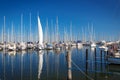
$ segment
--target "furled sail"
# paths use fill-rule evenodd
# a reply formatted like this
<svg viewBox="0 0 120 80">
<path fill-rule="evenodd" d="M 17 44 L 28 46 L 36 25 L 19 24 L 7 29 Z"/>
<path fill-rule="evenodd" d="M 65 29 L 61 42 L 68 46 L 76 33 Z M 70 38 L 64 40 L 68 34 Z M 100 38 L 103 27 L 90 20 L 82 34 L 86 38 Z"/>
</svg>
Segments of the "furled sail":
<svg viewBox="0 0 120 80">
<path fill-rule="evenodd" d="M 39 40 L 39 46 L 40 44 L 42 48 L 43 46 L 43 32 L 42 27 L 39 16 L 38 17 L 38 28 Z"/>
</svg>

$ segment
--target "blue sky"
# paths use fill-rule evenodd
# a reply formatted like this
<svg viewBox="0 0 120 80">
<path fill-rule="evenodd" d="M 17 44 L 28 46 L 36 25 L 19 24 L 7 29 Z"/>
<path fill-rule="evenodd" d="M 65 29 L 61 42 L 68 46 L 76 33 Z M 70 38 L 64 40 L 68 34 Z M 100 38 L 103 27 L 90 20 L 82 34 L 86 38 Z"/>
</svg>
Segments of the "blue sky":
<svg viewBox="0 0 120 80">
<path fill-rule="evenodd" d="M 62 34 L 64 27 L 69 30 L 70 24 L 71 21 L 73 25 L 73 31 L 75 34 L 82 31 L 80 30 L 83 28 L 87 28 L 88 23 L 91 24 L 93 24 L 95 31 L 97 35 L 99 34 L 112 36 L 116 36 L 120 35 L 120 0 L 0 0 L 0 29 L 2 29 L 3 23 L 3 16 L 6 16 L 6 26 L 8 30 L 11 26 L 12 21 L 13 23 L 17 33 L 18 30 L 19 32 L 20 26 L 20 17 L 22 13 L 23 15 L 23 23 L 26 29 L 29 30 L 29 15 L 31 12 L 32 18 L 32 30 L 34 33 L 37 29 L 37 16 L 38 12 L 41 19 L 41 22 L 43 26 L 43 29 L 45 29 L 46 21 L 47 18 L 50 26 L 51 20 L 54 22 L 55 25 L 56 21 L 56 16 L 58 16 L 59 26 L 59 30 Z"/>
</svg>

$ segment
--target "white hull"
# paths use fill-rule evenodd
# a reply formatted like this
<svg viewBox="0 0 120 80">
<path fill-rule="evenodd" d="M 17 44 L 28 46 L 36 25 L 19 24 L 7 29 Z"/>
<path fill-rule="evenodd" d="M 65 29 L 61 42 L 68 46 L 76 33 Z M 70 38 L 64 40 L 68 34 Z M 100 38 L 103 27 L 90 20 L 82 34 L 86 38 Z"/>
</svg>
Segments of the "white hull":
<svg viewBox="0 0 120 80">
<path fill-rule="evenodd" d="M 60 47 L 56 47 L 55 50 L 60 50 Z"/>
<path fill-rule="evenodd" d="M 16 49 L 16 44 L 14 43 L 8 43 L 8 45 L 7 49 L 11 51 L 15 51 Z"/>
<path fill-rule="evenodd" d="M 37 44 L 36 48 L 39 50 L 43 50 L 44 49 L 41 45 Z"/>
<path fill-rule="evenodd" d="M 90 45 L 92 48 L 97 46 L 96 45 L 95 43 L 94 43 L 93 43 Z"/>
<path fill-rule="evenodd" d="M 101 46 L 98 48 L 103 49 L 105 50 L 103 51 L 108 51 L 108 47 L 104 46 Z"/>
<path fill-rule="evenodd" d="M 71 46 L 76 46 L 76 43 L 72 43 Z"/>
<path fill-rule="evenodd" d="M 117 58 L 120 58 L 120 53 L 118 52 L 114 53 L 113 52 L 113 56 Z"/>
<path fill-rule="evenodd" d="M 46 44 L 46 48 L 44 49 L 48 50 L 52 50 L 53 49 L 53 45 L 51 44 Z"/>
<path fill-rule="evenodd" d="M 32 44 L 27 44 L 27 48 L 30 49 L 31 49 L 35 46 Z"/>
<path fill-rule="evenodd" d="M 17 50 L 25 50 L 27 47 L 25 42 L 20 42 L 22 43 L 17 44 Z"/>
</svg>

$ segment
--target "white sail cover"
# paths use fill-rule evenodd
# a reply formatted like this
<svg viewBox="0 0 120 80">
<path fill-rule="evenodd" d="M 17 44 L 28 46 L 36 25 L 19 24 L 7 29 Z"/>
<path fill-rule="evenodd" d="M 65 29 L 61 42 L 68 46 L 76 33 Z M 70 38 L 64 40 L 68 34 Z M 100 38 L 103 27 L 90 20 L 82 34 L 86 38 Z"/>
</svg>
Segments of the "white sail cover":
<svg viewBox="0 0 120 80">
<path fill-rule="evenodd" d="M 38 17 L 38 27 L 39 39 L 39 46 L 40 44 L 43 48 L 43 32 L 42 27 L 39 16 Z"/>
</svg>

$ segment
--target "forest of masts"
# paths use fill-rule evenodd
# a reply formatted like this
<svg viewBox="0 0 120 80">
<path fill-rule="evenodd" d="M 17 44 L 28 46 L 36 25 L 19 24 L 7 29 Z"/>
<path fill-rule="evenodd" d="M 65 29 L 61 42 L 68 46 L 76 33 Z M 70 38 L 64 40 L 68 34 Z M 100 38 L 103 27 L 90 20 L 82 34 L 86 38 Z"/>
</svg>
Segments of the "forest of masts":
<svg viewBox="0 0 120 80">
<path fill-rule="evenodd" d="M 96 37 L 95 30 L 93 26 L 93 24 L 88 24 L 85 28 L 83 27 L 76 32 L 77 31 L 73 31 L 73 29 L 72 22 L 71 22 L 69 27 L 64 27 L 63 32 L 59 30 L 61 30 L 58 21 L 58 17 L 56 17 L 56 22 L 55 22 L 56 24 L 54 25 L 52 20 L 51 19 L 51 23 L 49 27 L 48 20 L 46 20 L 46 24 L 45 28 L 43 32 L 44 42 L 49 43 L 58 42 L 56 43 L 61 42 L 67 42 L 80 41 L 84 42 L 88 41 L 92 41 L 107 40 L 111 41 L 115 40 L 119 40 L 120 39 L 119 37 L 117 38 L 110 36 L 100 35 L 99 33 L 99 37 L 97 33 L 97 39 Z M 19 31 L 17 30 L 16 29 L 13 22 L 12 21 L 11 26 L 6 26 L 6 18 L 4 15 L 4 21 L 1 31 L 1 35 L 0 42 L 22 42 L 20 41 L 29 42 L 37 42 L 38 40 L 38 31 L 37 27 L 35 31 L 34 27 L 32 30 L 33 25 L 32 27 L 31 21 L 32 23 L 31 17 L 31 13 L 30 16 L 29 27 L 25 27 L 24 24 L 23 19 L 23 15 L 21 15 L 21 19 Z M 42 27 L 44 27 L 43 25 Z"/>
</svg>

